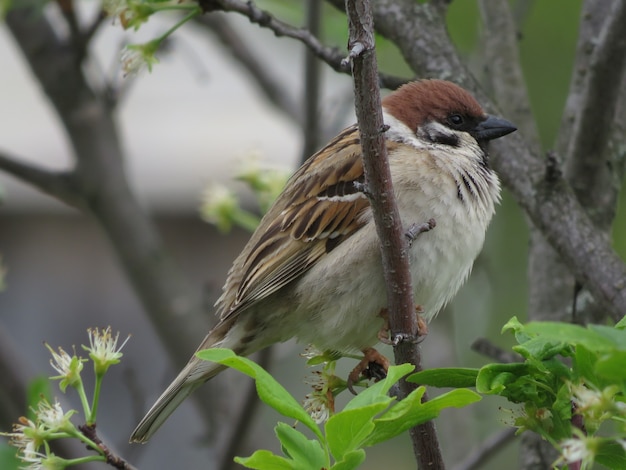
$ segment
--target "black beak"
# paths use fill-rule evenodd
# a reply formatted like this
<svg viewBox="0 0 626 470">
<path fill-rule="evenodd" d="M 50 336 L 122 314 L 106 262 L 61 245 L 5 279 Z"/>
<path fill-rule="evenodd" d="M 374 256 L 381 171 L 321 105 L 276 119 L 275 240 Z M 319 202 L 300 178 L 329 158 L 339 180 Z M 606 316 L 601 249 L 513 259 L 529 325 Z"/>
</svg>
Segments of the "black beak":
<svg viewBox="0 0 626 470">
<path fill-rule="evenodd" d="M 490 115 L 487 115 L 486 119 L 477 125 L 471 133 L 472 133 L 478 142 L 492 140 L 510 134 L 518 129 L 510 122 L 504 119 Z"/>
</svg>

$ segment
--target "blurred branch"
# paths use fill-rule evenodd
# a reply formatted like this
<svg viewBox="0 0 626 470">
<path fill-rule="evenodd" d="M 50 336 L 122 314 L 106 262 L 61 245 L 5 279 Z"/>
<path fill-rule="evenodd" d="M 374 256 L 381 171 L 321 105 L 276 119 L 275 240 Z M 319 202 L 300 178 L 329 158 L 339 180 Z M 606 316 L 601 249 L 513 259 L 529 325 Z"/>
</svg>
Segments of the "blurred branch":
<svg viewBox="0 0 626 470">
<path fill-rule="evenodd" d="M 412 291 L 411 275 L 406 254 L 407 244 L 393 191 L 384 135 L 385 129 L 382 114 L 379 90 L 374 38 L 374 30 L 371 6 L 368 0 L 346 0 L 346 11 L 349 22 L 349 55 L 351 59 L 354 82 L 355 105 L 362 151 L 365 180 L 376 229 L 381 245 L 382 262 L 387 292 L 390 330 L 393 338 L 402 337 L 406 339 L 393 346 L 396 364 L 412 363 L 417 370 L 421 370 L 419 347 L 416 340 L 419 331 Z M 419 468 L 444 469 L 443 460 L 433 422 L 429 421 L 409 430 Z M 400 380 L 400 399 L 409 395 L 418 385 Z M 428 400 L 425 394 L 422 400 Z"/>
<path fill-rule="evenodd" d="M 481 446 L 473 452 L 461 462 L 455 466 L 453 470 L 473 470 L 482 468 L 488 460 L 494 456 L 497 452 L 501 451 L 504 447 L 515 439 L 517 428 L 509 427 L 491 436 L 481 444 Z"/>
<path fill-rule="evenodd" d="M 109 109 L 89 86 L 76 59 L 77 52 L 56 35 L 44 15 L 35 14 L 32 8 L 25 7 L 9 11 L 6 20 L 11 32 L 63 124 L 70 140 L 76 157 L 76 165 L 71 174 L 72 188 L 84 203 L 83 210 L 94 217 L 109 238 L 127 276 L 175 364 L 182 367 L 187 361 L 192 348 L 205 328 L 201 315 L 199 296 L 191 292 L 174 264 L 170 259 L 152 222 L 147 216 L 130 188 L 125 172 L 122 152 L 114 122 Z M 210 403 L 206 400 L 198 400 L 205 415 L 210 415 Z M 48 187 L 55 187 L 48 176 Z M 14 171 L 21 168 L 13 163 Z"/>
<path fill-rule="evenodd" d="M 572 319 L 572 300 L 575 295 L 575 278 L 560 256 L 537 228 L 531 226 L 528 275 L 529 279 L 529 310 L 531 318 L 556 321 L 568 321 Z M 556 150 L 560 155 L 567 155 L 569 144 L 580 106 L 581 96 L 584 90 L 592 51 L 610 7 L 610 2 L 600 2 L 586 0 L 582 7 L 577 47 L 568 96 L 562 116 L 560 129 L 557 137 Z M 595 2 L 600 9 L 596 14 L 590 14 Z M 551 451 L 551 446 L 544 444 L 546 453 Z M 533 447 L 541 445 L 533 443 Z"/>
<path fill-rule="evenodd" d="M 478 338 L 471 344 L 470 348 L 474 351 L 498 363 L 512 363 L 521 362 L 521 356 L 508 350 L 505 350 L 496 345 L 486 338 Z"/>
<path fill-rule="evenodd" d="M 569 144 L 567 149 L 566 166 L 566 175 L 582 205 L 590 210 L 590 215 L 594 221 L 604 229 L 608 229 L 614 217 L 616 208 L 617 192 L 610 182 L 612 168 L 608 168 L 604 157 L 609 143 L 622 84 L 624 80 L 626 67 L 626 36 L 623 31 L 626 20 L 626 0 L 618 0 L 610 3 L 607 11 L 607 2 L 595 1 L 593 7 L 600 3 L 605 5 L 588 12 L 591 16 L 605 19 L 600 31 L 591 38 L 595 45 L 589 61 L 589 66 L 585 68 L 585 77 L 579 89 L 572 90 L 576 93 L 576 117 L 568 137 Z M 617 175 L 620 181 L 622 175 Z"/>
<path fill-rule="evenodd" d="M 298 104 L 289 96 L 287 85 L 273 76 L 266 63 L 262 61 L 256 53 L 231 24 L 225 14 L 216 13 L 196 17 L 195 21 L 204 26 L 219 39 L 222 44 L 231 52 L 236 61 L 246 69 L 252 79 L 270 102 L 295 122 L 302 122 L 302 118 Z"/>
<path fill-rule="evenodd" d="M 535 120 L 533 116 L 519 56 L 517 30 L 509 2 L 505 0 L 479 0 L 479 7 L 483 25 L 484 63 L 487 70 L 486 76 L 490 88 L 496 101 L 500 106 L 506 116 L 515 123 L 519 130 L 525 137 L 529 145 L 535 148 L 539 148 L 540 142 Z"/>
<path fill-rule="evenodd" d="M 251 1 L 235 0 L 197 0 L 205 12 L 222 11 L 239 13 L 247 17 L 253 23 L 265 28 L 271 29 L 278 38 L 283 36 L 298 40 L 307 46 L 317 57 L 325 62 L 336 72 L 350 74 L 349 68 L 341 64 L 344 57 L 339 49 L 325 46 L 308 30 L 304 28 L 296 28 L 273 17 L 270 13 L 259 8 Z M 380 73 L 378 79 L 380 86 L 391 89 L 396 89 L 408 80 Z"/>
<path fill-rule="evenodd" d="M 320 62 L 312 51 L 306 46 L 305 51 L 304 81 L 305 80 L 303 93 L 304 111 L 303 133 L 304 137 L 304 142 L 301 154 L 300 161 L 303 162 L 319 148 L 320 132 L 319 112 L 320 86 L 321 77 L 320 68 Z M 322 5 L 319 0 L 306 0 L 306 28 L 316 37 L 320 36 L 321 14 L 321 9 Z"/>
<path fill-rule="evenodd" d="M 229 432 L 229 437 L 226 442 L 226 449 L 219 459 L 218 469 L 223 470 L 235 470 L 241 467 L 234 463 L 234 458 L 241 454 L 246 445 L 247 437 L 252 429 L 251 424 L 252 418 L 256 413 L 260 404 L 255 381 L 247 381 L 247 387 L 240 403 L 238 414 Z M 259 352 L 256 361 L 264 370 L 269 371 L 272 360 L 274 348 L 270 346 L 264 349 Z"/>
<path fill-rule="evenodd" d="M 71 172 L 57 172 L 45 169 L 35 165 L 26 163 L 15 157 L 0 152 L 0 169 L 9 174 L 33 186 L 52 197 L 70 206 L 84 210 L 85 201 L 80 196 L 73 188 Z"/>
<path fill-rule="evenodd" d="M 588 287 L 591 292 L 613 319 L 621 318 L 626 310 L 626 290 L 622 287 L 626 276 L 626 266 L 612 248 L 604 233 L 597 228 L 578 202 L 570 187 L 561 178 L 555 181 L 545 179 L 545 163 L 528 144 L 520 133 L 516 133 L 503 140 L 492 144 L 495 151 L 492 164 L 521 207 L 527 212 L 533 222 L 561 255 L 575 276 Z M 473 77 L 462 63 L 447 35 L 446 23 L 428 3 L 419 4 L 410 0 L 379 0 L 373 4 L 376 30 L 393 41 L 418 76 L 450 78 L 472 92 L 488 111 L 495 111 L 496 107 L 480 88 Z"/>
</svg>

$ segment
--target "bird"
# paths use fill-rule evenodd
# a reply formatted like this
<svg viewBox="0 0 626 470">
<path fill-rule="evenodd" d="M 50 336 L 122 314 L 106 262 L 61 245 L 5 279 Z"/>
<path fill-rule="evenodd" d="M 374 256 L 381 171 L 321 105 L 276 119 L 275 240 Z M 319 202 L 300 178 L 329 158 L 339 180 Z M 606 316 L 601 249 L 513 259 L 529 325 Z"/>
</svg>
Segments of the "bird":
<svg viewBox="0 0 626 470">
<path fill-rule="evenodd" d="M 229 270 L 222 294 L 216 303 L 218 322 L 201 343 L 197 351 L 217 347 L 231 349 L 238 354 L 246 356 L 271 345 L 293 338 L 322 350 L 371 353 L 381 337 L 387 300 L 379 243 L 367 194 L 358 126 L 354 125 L 345 129 L 305 162 L 291 177 Z M 500 181 L 489 165 L 487 143 L 517 130 L 512 123 L 500 117 L 487 114 L 468 91 L 447 80 L 423 79 L 406 83 L 382 100 L 383 119 L 387 129 L 384 134 L 393 189 L 403 227 L 431 220 L 436 221 L 436 228 L 419 236 L 408 249 L 413 294 L 424 321 L 430 321 L 457 292 L 469 275 L 474 261 L 482 248 L 486 231 L 500 198 Z M 130 442 L 146 442 L 186 397 L 225 367 L 193 357 L 152 406 L 131 435 Z"/>
</svg>

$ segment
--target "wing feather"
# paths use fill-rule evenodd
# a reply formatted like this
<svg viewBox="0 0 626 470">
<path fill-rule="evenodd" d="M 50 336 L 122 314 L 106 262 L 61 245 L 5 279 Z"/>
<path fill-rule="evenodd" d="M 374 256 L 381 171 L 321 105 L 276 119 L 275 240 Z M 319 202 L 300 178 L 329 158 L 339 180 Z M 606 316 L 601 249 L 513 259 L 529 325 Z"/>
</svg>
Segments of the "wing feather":
<svg viewBox="0 0 626 470">
<path fill-rule="evenodd" d="M 220 318 L 224 320 L 240 312 L 292 282 L 307 271 L 329 252 L 360 229 L 366 222 L 370 204 L 362 191 L 363 173 L 359 135 L 355 125 L 344 130 L 324 148 L 314 155 L 291 177 L 283 191 L 266 215 L 231 269 L 224 287 L 224 291 L 216 305 L 221 309 Z"/>
</svg>

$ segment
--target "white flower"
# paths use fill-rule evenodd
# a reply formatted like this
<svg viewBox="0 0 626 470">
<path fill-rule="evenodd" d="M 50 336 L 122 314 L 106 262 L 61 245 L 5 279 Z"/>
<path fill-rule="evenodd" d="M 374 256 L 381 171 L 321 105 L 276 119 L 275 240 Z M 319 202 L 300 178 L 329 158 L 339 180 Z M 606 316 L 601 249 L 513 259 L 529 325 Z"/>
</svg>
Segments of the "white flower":
<svg viewBox="0 0 626 470">
<path fill-rule="evenodd" d="M 39 402 L 36 414 L 39 422 L 47 429 L 53 432 L 62 431 L 67 429 L 68 425 L 73 427 L 69 420 L 70 416 L 75 412 L 70 410 L 66 415 L 63 411 L 62 407 L 56 400 L 54 404 L 50 404 L 46 399 Z"/>
<path fill-rule="evenodd" d="M 311 344 L 309 344 L 300 355 L 302 357 L 308 360 L 319 357 L 324 355 L 324 353 Z"/>
<path fill-rule="evenodd" d="M 326 397 L 320 394 L 314 392 L 306 395 L 303 404 L 304 409 L 308 412 L 312 419 L 318 424 L 324 423 L 328 419 L 330 415 L 330 411 L 327 406 L 327 402 Z"/>
<path fill-rule="evenodd" d="M 127 47 L 123 49 L 123 50 L 120 56 L 120 61 L 122 65 L 122 69 L 125 77 L 129 75 L 136 75 L 140 72 L 145 68 L 148 68 L 148 62 L 145 57 L 141 50 L 135 49 L 131 49 Z"/>
<path fill-rule="evenodd" d="M 117 345 L 119 337 L 119 332 L 113 337 L 110 326 L 105 329 L 100 331 L 98 328 L 88 329 L 90 347 L 83 346 L 84 349 L 89 352 L 89 356 L 93 360 L 96 373 L 99 374 L 106 372 L 109 366 L 119 363 L 123 354 L 120 352 L 130 337 L 130 334 L 118 349 Z"/>
<path fill-rule="evenodd" d="M 559 446 L 561 451 L 561 456 L 556 463 L 561 462 L 568 464 L 580 462 L 583 468 L 593 463 L 598 445 L 598 439 L 586 436 L 581 434 L 579 437 L 566 439 L 560 442 Z"/>
<path fill-rule="evenodd" d="M 75 355 L 71 356 L 60 347 L 58 353 L 53 350 L 50 345 L 44 343 L 52 355 L 52 359 L 50 361 L 51 366 L 59 373 L 59 376 L 51 377 L 53 379 L 59 379 L 61 380 L 59 385 L 63 393 L 68 385 L 75 387 L 80 381 L 80 374 L 82 370 L 84 361 Z"/>
<path fill-rule="evenodd" d="M 122 13 L 129 8 L 128 1 L 126 0 L 103 0 L 102 4 L 102 8 L 109 16 L 116 17 Z"/>
<path fill-rule="evenodd" d="M 315 371 L 303 380 L 304 383 L 312 386 L 313 392 L 306 395 L 303 403 L 303 407 L 317 424 L 325 422 L 334 411 L 334 397 L 330 381 L 335 377 L 329 374 L 325 371 Z"/>
<path fill-rule="evenodd" d="M 572 384 L 570 387 L 572 395 L 572 401 L 580 411 L 591 409 L 603 408 L 604 399 L 603 394 L 599 391 L 590 389 L 581 384 L 577 385 Z"/>
<path fill-rule="evenodd" d="M 46 344 L 52 355 L 52 359 L 50 361 L 51 366 L 58 372 L 60 376 L 68 376 L 72 371 L 73 357 L 66 353 L 63 349 L 59 347 L 59 353 L 56 353 L 50 346 Z"/>
</svg>

